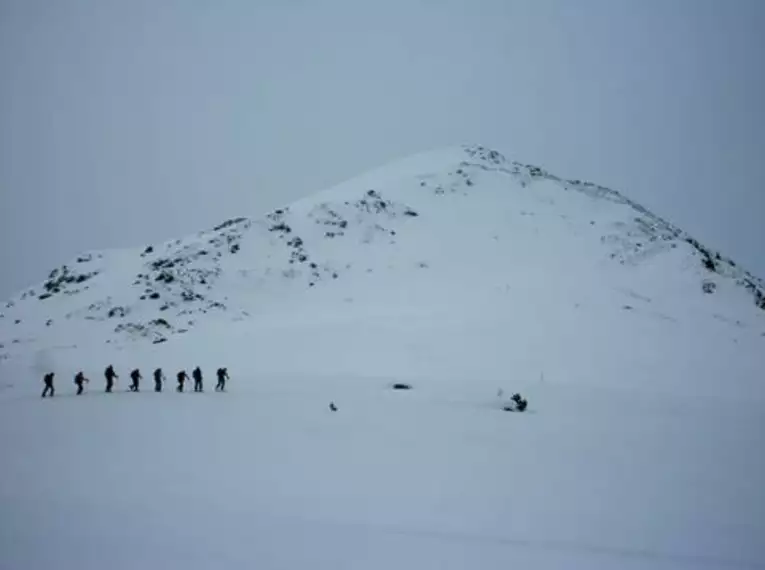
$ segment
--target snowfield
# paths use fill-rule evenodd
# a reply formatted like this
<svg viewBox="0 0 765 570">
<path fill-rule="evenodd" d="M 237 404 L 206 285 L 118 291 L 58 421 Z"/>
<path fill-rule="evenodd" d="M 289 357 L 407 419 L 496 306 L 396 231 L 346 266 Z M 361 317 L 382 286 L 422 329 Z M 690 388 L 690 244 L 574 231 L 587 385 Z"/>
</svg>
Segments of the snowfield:
<svg viewBox="0 0 765 570">
<path fill-rule="evenodd" d="M 0 317 L 0 569 L 290 568 L 542 568 L 765 568 L 765 386 L 765 304 L 762 281 L 615 191 L 585 182 L 564 180 L 481 147 L 462 147 L 410 157 L 256 219 L 236 219 L 183 239 L 126 250 L 86 253 L 10 301 Z M 174 373 L 200 365 L 205 373 L 205 394 L 175 393 Z M 502 406 L 514 391 L 530 400 L 526 413 L 505 413 Z M 120 375 L 115 394 L 104 394 L 103 369 L 112 362 Z M 56 397 L 41 400 L 42 374 L 56 371 Z M 151 371 L 161 365 L 168 379 L 163 394 L 152 393 Z M 140 394 L 127 393 L 128 372 L 138 366 L 144 374 Z M 217 367 L 229 368 L 228 393 L 213 393 Z M 90 379 L 85 395 L 75 398 L 72 378 L 81 368 Z M 392 390 L 394 382 L 410 383 L 412 390 Z"/>
</svg>

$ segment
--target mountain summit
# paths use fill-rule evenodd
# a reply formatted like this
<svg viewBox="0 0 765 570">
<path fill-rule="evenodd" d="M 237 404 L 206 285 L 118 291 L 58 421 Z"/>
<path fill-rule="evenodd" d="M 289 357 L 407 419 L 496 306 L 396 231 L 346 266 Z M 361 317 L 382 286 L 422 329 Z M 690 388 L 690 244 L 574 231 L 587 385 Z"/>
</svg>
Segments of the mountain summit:
<svg viewBox="0 0 765 570">
<path fill-rule="evenodd" d="M 320 303 L 325 309 L 354 297 L 354 311 L 364 304 L 395 311 L 412 304 L 460 305 L 498 294 L 502 303 L 547 304 L 552 298 L 578 305 L 588 296 L 626 311 L 647 312 L 668 319 L 678 319 L 686 307 L 722 321 L 762 323 L 765 295 L 763 282 L 675 226 L 613 190 L 586 181 L 562 179 L 538 167 L 506 159 L 502 154 L 477 145 L 415 155 L 275 211 L 260 219 L 236 218 L 189 237 L 130 250 L 89 252 L 50 272 L 47 279 L 9 301 L 0 314 L 0 353 L 3 359 L 30 345 L 39 347 L 82 336 L 118 344 L 136 340 L 157 343 L 167 342 L 211 320 L 249 320 L 260 314 Z"/>
</svg>

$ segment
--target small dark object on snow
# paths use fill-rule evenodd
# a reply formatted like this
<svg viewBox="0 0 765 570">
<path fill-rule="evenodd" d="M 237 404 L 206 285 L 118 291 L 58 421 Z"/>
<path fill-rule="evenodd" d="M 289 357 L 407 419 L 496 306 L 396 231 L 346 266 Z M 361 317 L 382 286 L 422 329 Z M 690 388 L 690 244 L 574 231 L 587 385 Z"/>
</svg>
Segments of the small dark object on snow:
<svg viewBox="0 0 765 570">
<path fill-rule="evenodd" d="M 334 403 L 335 402 L 330 402 L 329 407 L 329 408 L 332 412 L 336 412 L 338 409 Z"/>
<path fill-rule="evenodd" d="M 396 383 L 392 386 L 394 390 L 409 390 L 413 388 L 410 384 L 402 383 Z"/>
<path fill-rule="evenodd" d="M 49 394 L 52 398 L 55 392 L 53 384 L 54 374 L 51 372 L 44 375 L 44 382 L 45 386 L 42 394 L 42 398 L 45 398 Z"/>
<path fill-rule="evenodd" d="M 511 398 L 513 403 L 505 405 L 503 409 L 506 411 L 516 412 L 522 412 L 526 410 L 528 404 L 527 400 L 523 398 L 520 394 L 516 393 Z"/>
</svg>

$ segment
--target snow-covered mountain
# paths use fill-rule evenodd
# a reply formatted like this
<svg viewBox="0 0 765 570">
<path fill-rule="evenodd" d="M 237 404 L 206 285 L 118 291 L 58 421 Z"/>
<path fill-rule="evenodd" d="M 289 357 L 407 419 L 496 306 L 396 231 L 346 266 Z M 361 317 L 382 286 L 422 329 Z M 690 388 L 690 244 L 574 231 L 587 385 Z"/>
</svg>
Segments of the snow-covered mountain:
<svg viewBox="0 0 765 570">
<path fill-rule="evenodd" d="M 592 301 L 635 313 L 619 315 L 620 320 L 640 319 L 635 314 L 670 320 L 705 316 L 730 325 L 762 329 L 765 292 L 763 282 L 677 228 L 614 190 L 578 180 L 563 180 L 539 168 L 509 160 L 497 152 L 479 146 L 445 150 L 411 157 L 256 219 L 236 218 L 189 237 L 129 250 L 88 252 L 51 271 L 46 280 L 8 301 L 0 314 L 0 353 L 4 359 L 29 348 L 58 344 L 64 339 L 96 339 L 106 343 L 165 342 L 211 321 L 249 321 L 267 313 L 284 315 L 296 306 L 321 304 L 326 310 L 343 301 L 389 308 L 439 300 L 446 306 L 498 294 L 502 304 L 547 304 L 551 296 L 574 307 Z"/>
<path fill-rule="evenodd" d="M 765 286 L 752 274 L 617 192 L 585 181 L 566 180 L 474 145 L 410 157 L 260 217 L 234 219 L 189 237 L 128 250 L 86 252 L 7 303 L 0 319 L 0 569 L 292 568 L 437 569 L 576 568 L 765 568 L 765 460 L 761 452 L 765 423 Z M 207 394 L 177 394 L 172 381 L 177 370 L 204 369 Z M 215 368 L 227 365 L 231 376 L 227 394 L 211 392 Z M 530 401 L 526 413 L 505 413 L 506 398 L 518 391 Z M 103 368 L 112 363 L 120 374 L 115 394 L 104 394 Z M 56 372 L 56 398 L 41 400 L 42 375 Z M 161 365 L 169 381 L 164 393 L 153 393 L 150 372 Z M 142 393 L 124 393 L 133 366 L 143 371 Z M 72 377 L 80 369 L 91 381 L 82 397 L 75 397 Z M 393 383 L 407 383 L 411 390 L 392 390 Z"/>
</svg>

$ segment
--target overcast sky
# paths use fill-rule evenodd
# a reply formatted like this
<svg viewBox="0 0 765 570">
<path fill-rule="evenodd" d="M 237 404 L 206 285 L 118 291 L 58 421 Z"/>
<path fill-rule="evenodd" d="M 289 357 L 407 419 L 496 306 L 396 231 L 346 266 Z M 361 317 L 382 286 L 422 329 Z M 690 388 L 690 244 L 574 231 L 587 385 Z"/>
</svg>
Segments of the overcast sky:
<svg viewBox="0 0 765 570">
<path fill-rule="evenodd" d="M 412 152 L 463 143 L 478 143 L 498 148 L 514 159 L 540 164 L 558 175 L 587 179 L 619 190 L 765 277 L 765 191 L 760 171 L 765 157 L 765 3 L 757 0 L 377 0 L 238 0 L 0 0 L 0 298 L 42 280 L 49 270 L 84 250 L 136 246 L 193 233 L 233 216 L 257 215 Z"/>
</svg>

